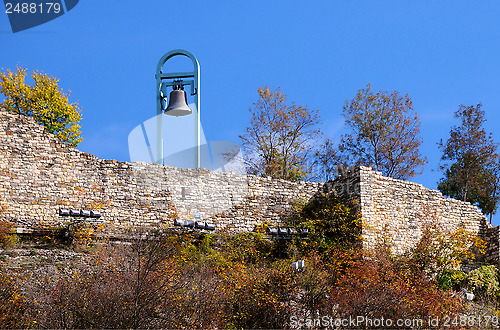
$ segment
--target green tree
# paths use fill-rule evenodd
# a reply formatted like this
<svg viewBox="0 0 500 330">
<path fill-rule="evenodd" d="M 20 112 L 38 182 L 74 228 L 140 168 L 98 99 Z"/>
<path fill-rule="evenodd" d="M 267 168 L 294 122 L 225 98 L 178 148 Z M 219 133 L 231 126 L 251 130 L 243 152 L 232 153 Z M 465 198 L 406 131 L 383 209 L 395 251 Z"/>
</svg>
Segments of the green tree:
<svg viewBox="0 0 500 330">
<path fill-rule="evenodd" d="M 439 147 L 443 153 L 441 160 L 447 162 L 440 167 L 446 173 L 438 185 L 438 189 L 444 194 L 453 198 L 477 204 L 485 214 L 493 214 L 496 210 L 496 205 L 499 199 L 498 193 L 499 169 L 497 149 L 497 145 L 493 140 L 491 133 L 487 134 L 483 126 L 486 121 L 485 112 L 480 104 L 473 106 L 466 106 L 460 105 L 454 116 L 462 122 L 459 126 L 452 127 L 447 142 L 439 141 Z"/>
<path fill-rule="evenodd" d="M 305 178 L 312 169 L 308 162 L 314 154 L 312 150 L 321 133 L 318 127 L 319 123 L 319 112 L 303 106 L 297 106 L 294 102 L 290 105 L 286 104 L 287 96 L 278 89 L 271 91 L 267 86 L 258 89 L 259 99 L 250 110 L 252 116 L 250 126 L 245 129 L 245 134 L 240 135 L 244 152 L 247 169 L 251 174 L 295 181 Z"/>
<path fill-rule="evenodd" d="M 390 93 L 383 91 L 374 92 L 369 83 L 365 89 L 360 89 L 357 94 L 351 101 L 347 101 L 343 109 L 343 114 L 345 121 L 351 132 L 342 136 L 340 149 L 346 156 L 347 161 L 352 164 L 372 166 L 375 170 L 381 171 L 384 175 L 398 179 L 406 179 L 422 173 L 423 165 L 428 161 L 420 153 L 419 148 L 422 143 L 420 135 L 420 121 L 413 109 L 412 101 L 408 95 L 401 96 L 397 91 Z"/>
<path fill-rule="evenodd" d="M 54 134 L 62 140 L 76 146 L 82 141 L 80 127 L 78 123 L 81 119 L 80 109 L 76 103 L 69 103 L 69 97 L 70 93 L 65 93 L 58 86 L 58 79 L 45 74 L 34 71 L 31 77 L 34 81 L 33 87 L 26 83 L 26 69 L 17 67 L 17 72 L 12 72 L 8 70 L 5 72 L 0 72 L 0 92 L 4 93 L 5 99 L 1 105 L 10 111 L 33 117 L 36 122 L 44 126 L 45 130 Z"/>
</svg>

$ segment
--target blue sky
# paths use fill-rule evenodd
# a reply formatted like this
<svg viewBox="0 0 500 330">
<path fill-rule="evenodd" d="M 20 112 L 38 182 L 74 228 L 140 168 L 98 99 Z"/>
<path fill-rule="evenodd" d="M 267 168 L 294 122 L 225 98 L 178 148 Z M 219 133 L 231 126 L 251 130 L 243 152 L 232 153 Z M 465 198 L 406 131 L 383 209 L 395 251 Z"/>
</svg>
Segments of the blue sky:
<svg viewBox="0 0 500 330">
<path fill-rule="evenodd" d="M 437 170 L 440 158 L 437 141 L 447 138 L 451 126 L 456 124 L 452 114 L 460 104 L 473 105 L 482 102 L 488 120 L 486 127 L 499 142 L 500 106 L 499 80 L 500 74 L 500 1 L 313 1 L 173 1 L 159 0 L 137 1 L 112 1 L 82 0 L 72 11 L 50 22 L 22 32 L 12 34 L 6 13 L 0 13 L 0 68 L 14 70 L 18 64 L 30 71 L 35 69 L 60 78 L 62 89 L 72 91 L 71 101 L 78 101 L 83 111 L 82 129 L 84 140 L 77 149 L 102 157 L 129 161 L 127 136 L 134 127 L 156 114 L 155 95 L 156 82 L 154 76 L 158 60 L 166 52 L 179 48 L 188 50 L 196 56 L 201 65 L 201 117 L 207 139 L 239 142 L 238 136 L 250 122 L 248 109 L 257 99 L 258 86 L 279 87 L 294 102 L 320 110 L 325 136 L 338 140 L 343 130 L 342 105 L 370 82 L 374 88 L 409 94 L 422 121 L 423 153 L 429 160 L 423 174 L 412 179 L 434 190 L 441 175 Z M 185 62 L 179 61 L 172 66 L 187 67 Z"/>
</svg>

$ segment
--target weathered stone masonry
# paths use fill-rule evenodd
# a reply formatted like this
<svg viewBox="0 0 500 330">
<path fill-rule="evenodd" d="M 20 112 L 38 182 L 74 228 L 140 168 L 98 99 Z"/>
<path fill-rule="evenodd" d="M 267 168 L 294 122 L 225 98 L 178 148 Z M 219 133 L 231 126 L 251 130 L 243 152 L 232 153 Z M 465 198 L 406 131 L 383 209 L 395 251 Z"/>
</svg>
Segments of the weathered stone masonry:
<svg viewBox="0 0 500 330">
<path fill-rule="evenodd" d="M 386 235 L 393 243 L 394 253 L 401 253 L 417 243 L 426 224 L 435 223 L 445 230 L 454 230 L 462 227 L 469 231 L 477 234 L 488 242 L 488 252 L 483 260 L 494 264 L 498 262 L 498 227 L 491 226 L 480 210 L 475 206 L 469 203 L 445 197 L 438 191 L 425 188 L 421 184 L 384 177 L 381 173 L 366 167 L 361 167 L 355 171 L 349 173 L 338 183 L 332 183 L 337 185 L 336 190 L 342 189 L 343 193 L 360 200 L 363 226 L 363 238 L 364 246 L 371 248 L 375 247 L 381 236 Z"/>
<path fill-rule="evenodd" d="M 0 206 L 6 209 L 0 215 L 21 227 L 30 228 L 42 221 L 49 223 L 57 222 L 58 210 L 62 205 L 77 208 L 93 203 L 106 205 L 102 212 L 106 224 L 122 228 L 141 225 L 171 224 L 171 217 L 175 211 L 182 216 L 189 216 L 200 212 L 204 218 L 210 218 L 216 223 L 218 230 L 232 232 L 250 231 L 265 219 L 276 222 L 299 200 L 312 198 L 322 184 L 307 182 L 294 183 L 283 180 L 273 180 L 259 177 L 209 171 L 202 169 L 182 169 L 155 164 L 119 162 L 114 160 L 102 160 L 90 154 L 79 151 L 67 144 L 60 141 L 29 118 L 0 109 Z"/>
<path fill-rule="evenodd" d="M 216 223 L 218 231 L 233 232 L 252 231 L 255 226 L 266 220 L 276 223 L 280 222 L 297 201 L 310 199 L 321 192 L 335 190 L 359 201 L 362 215 L 364 246 L 373 248 L 382 233 L 388 233 L 393 240 L 395 252 L 402 252 L 417 242 L 426 223 L 435 222 L 452 229 L 462 226 L 472 232 L 477 233 L 489 242 L 487 261 L 498 263 L 499 238 L 498 227 L 490 226 L 478 208 L 468 203 L 444 197 L 437 191 L 425 188 L 420 184 L 388 178 L 366 167 L 360 167 L 344 175 L 336 181 L 327 183 L 301 182 L 296 183 L 259 177 L 209 171 L 202 169 L 182 169 L 155 164 L 119 162 L 114 160 L 102 160 L 90 154 L 82 152 L 59 140 L 29 118 L 0 109 L 0 210 L 0 217 L 15 222 L 19 228 L 32 228 L 42 221 L 46 223 L 58 223 L 58 210 L 62 205 L 78 208 L 94 203 L 105 205 L 102 214 L 108 229 L 144 225 L 148 226 L 169 225 L 176 211 L 180 216 L 190 216 L 194 213 L 198 213 Z"/>
</svg>

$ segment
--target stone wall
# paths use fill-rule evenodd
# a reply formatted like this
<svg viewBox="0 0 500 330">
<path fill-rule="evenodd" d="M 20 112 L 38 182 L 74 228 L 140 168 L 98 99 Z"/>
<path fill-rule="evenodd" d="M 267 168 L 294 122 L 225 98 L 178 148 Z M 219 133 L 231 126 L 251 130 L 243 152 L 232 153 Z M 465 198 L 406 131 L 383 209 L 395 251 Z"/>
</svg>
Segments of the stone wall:
<svg viewBox="0 0 500 330">
<path fill-rule="evenodd" d="M 0 216 L 16 223 L 18 227 L 31 228 L 41 223 L 58 223 L 58 209 L 65 206 L 76 208 L 102 206 L 103 219 L 108 227 L 123 228 L 140 225 L 154 226 L 171 224 L 176 212 L 182 217 L 189 217 L 196 213 L 201 213 L 203 218 L 212 220 L 220 231 L 236 232 L 249 231 L 265 220 L 278 222 L 297 200 L 308 199 L 318 191 L 320 184 L 307 182 L 293 183 L 287 181 L 209 171 L 202 169 L 182 169 L 155 164 L 119 162 L 114 160 L 102 160 L 90 154 L 82 152 L 59 140 L 29 118 L 0 109 L 0 206 L 3 210 Z"/>
<path fill-rule="evenodd" d="M 361 209 L 363 245 L 366 248 L 374 248 L 381 242 L 382 238 L 388 239 L 392 244 L 393 252 L 397 254 L 403 253 L 418 242 L 426 226 L 431 224 L 436 225 L 446 232 L 452 231 L 462 227 L 468 231 L 476 234 L 487 242 L 486 255 L 479 254 L 473 263 L 466 265 L 466 269 L 474 268 L 479 265 L 485 263 L 499 265 L 500 256 L 499 227 L 490 225 L 487 219 L 477 207 L 469 203 L 445 197 L 439 191 L 426 188 L 417 183 L 384 177 L 380 172 L 374 171 L 368 167 L 360 166 L 342 174 L 338 180 L 326 183 L 323 189 L 327 191 L 333 191 L 337 193 L 359 201 Z"/>
<path fill-rule="evenodd" d="M 392 239 L 395 253 L 400 253 L 412 246 L 420 239 L 424 226 L 428 223 L 435 223 L 450 230 L 462 227 L 479 235 L 489 242 L 488 255 L 483 259 L 491 263 L 498 263 L 499 245 L 498 227 L 491 227 L 477 207 L 464 202 L 444 197 L 438 191 L 427 189 L 420 184 L 388 178 L 366 167 L 359 167 L 343 174 L 336 180 L 325 184 L 310 182 L 293 182 L 196 169 L 185 169 L 139 162 L 131 163 L 100 159 L 90 154 L 82 152 L 60 141 L 29 118 L 0 109 L 0 217 L 15 222 L 18 227 L 31 228 L 42 223 L 58 223 L 58 208 L 65 206 L 75 208 L 102 206 L 103 220 L 108 229 L 117 228 L 123 229 L 133 226 L 171 226 L 174 217 L 189 218 L 195 213 L 201 213 L 202 217 L 215 223 L 218 231 L 233 233 L 251 231 L 259 224 L 266 220 L 276 224 L 280 223 L 296 202 L 308 200 L 325 192 L 336 191 L 360 202 L 363 226 L 364 247 L 373 248 L 382 235 L 386 235 Z"/>
<path fill-rule="evenodd" d="M 365 246 L 373 248 L 383 233 L 393 242 L 394 252 L 401 253 L 413 246 L 420 239 L 424 227 L 428 224 L 435 224 L 445 230 L 455 230 L 462 227 L 468 231 L 479 235 L 488 240 L 495 235 L 496 227 L 492 227 L 479 209 L 475 206 L 469 203 L 445 197 L 439 191 L 426 188 L 419 184 L 385 177 L 379 172 L 374 171 L 366 167 L 360 167 L 356 175 L 360 177 L 359 193 L 361 202 L 363 225 L 363 236 Z"/>
</svg>

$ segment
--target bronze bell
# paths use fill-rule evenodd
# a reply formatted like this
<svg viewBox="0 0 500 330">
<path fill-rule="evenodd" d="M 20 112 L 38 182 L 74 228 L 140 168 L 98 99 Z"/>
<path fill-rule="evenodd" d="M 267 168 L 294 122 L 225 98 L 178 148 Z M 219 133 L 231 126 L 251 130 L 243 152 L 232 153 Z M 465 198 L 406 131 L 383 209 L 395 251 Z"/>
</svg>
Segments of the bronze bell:
<svg viewBox="0 0 500 330">
<path fill-rule="evenodd" d="M 175 86 L 173 91 L 171 91 L 168 105 L 164 113 L 164 114 L 174 116 L 183 116 L 188 115 L 192 113 L 192 111 L 187 104 L 187 97 L 185 91 Z"/>
</svg>

